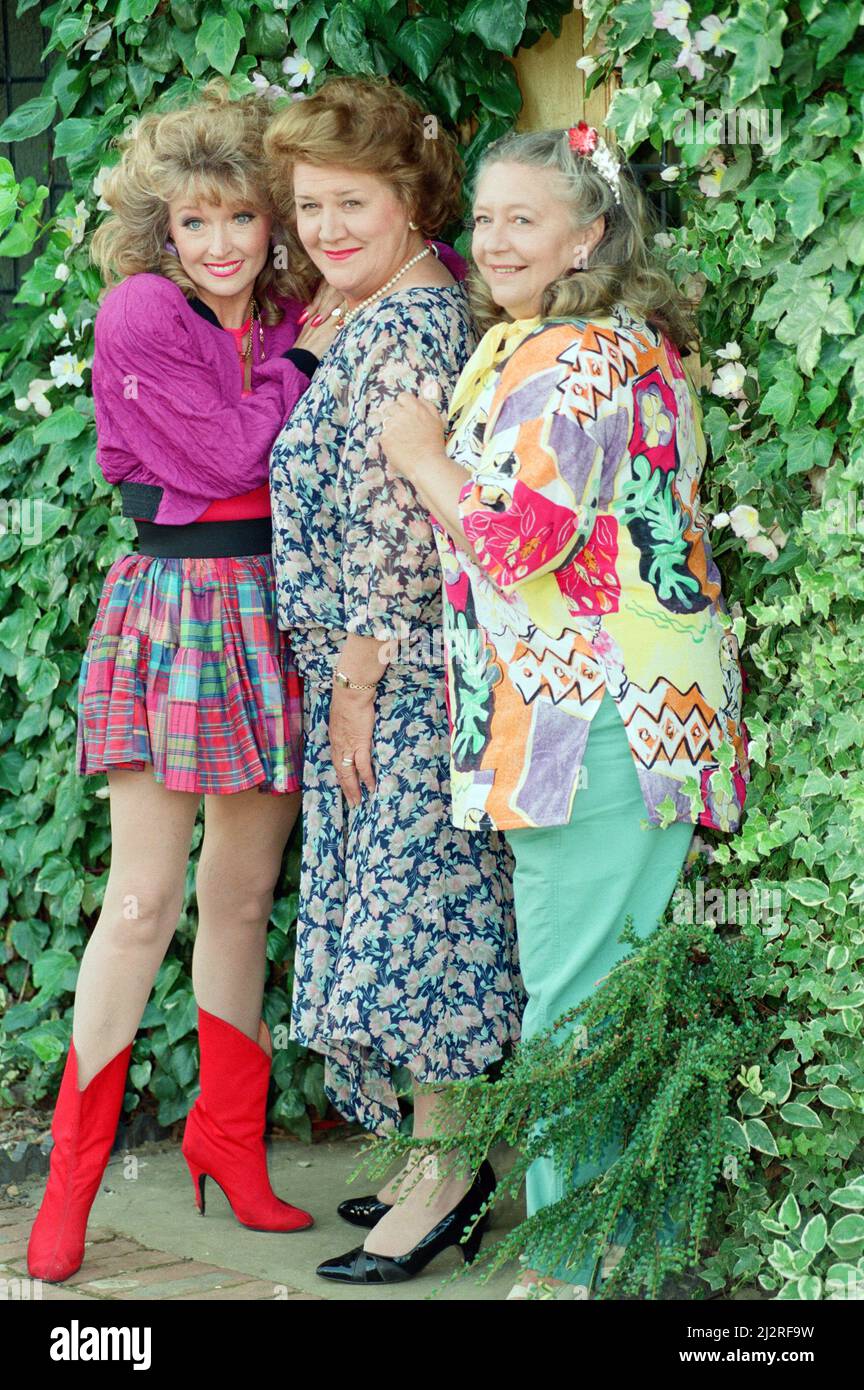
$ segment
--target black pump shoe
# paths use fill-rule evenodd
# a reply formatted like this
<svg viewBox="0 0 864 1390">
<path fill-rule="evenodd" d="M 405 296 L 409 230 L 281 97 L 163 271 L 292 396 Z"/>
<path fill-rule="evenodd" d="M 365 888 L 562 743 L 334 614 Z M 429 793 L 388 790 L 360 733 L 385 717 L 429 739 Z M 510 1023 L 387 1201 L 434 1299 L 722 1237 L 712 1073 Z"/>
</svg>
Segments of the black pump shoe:
<svg viewBox="0 0 864 1390">
<path fill-rule="evenodd" d="M 374 1195 L 349 1199 L 342 1202 L 337 1209 L 338 1215 L 351 1224 L 370 1229 L 391 1209 L 391 1205 L 381 1202 Z"/>
<path fill-rule="evenodd" d="M 465 1228 L 477 1211 L 488 1199 L 495 1187 L 494 1171 L 485 1159 L 470 1189 L 451 1212 L 447 1213 L 427 1235 L 411 1250 L 402 1256 L 390 1257 L 373 1254 L 359 1247 L 319 1265 L 316 1272 L 321 1277 L 335 1281 L 363 1284 L 386 1284 L 405 1281 L 415 1276 L 444 1249 L 455 1246 L 459 1249 L 466 1264 L 471 1263 L 478 1253 L 484 1232 L 490 1223 L 488 1213 L 475 1225 L 468 1240 L 460 1245 Z"/>
</svg>

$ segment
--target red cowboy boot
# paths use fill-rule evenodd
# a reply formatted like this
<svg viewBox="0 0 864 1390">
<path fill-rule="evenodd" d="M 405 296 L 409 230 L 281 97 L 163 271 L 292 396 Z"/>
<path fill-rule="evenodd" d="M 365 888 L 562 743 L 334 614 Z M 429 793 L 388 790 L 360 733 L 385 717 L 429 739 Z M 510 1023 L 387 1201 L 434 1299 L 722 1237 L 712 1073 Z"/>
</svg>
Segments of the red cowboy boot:
<svg viewBox="0 0 864 1390">
<path fill-rule="evenodd" d="M 264 1139 L 267 1094 L 272 1053 L 268 1029 L 262 1020 L 259 1026 L 259 1041 L 255 1042 L 232 1025 L 198 1007 L 201 1091 L 187 1118 L 182 1147 L 193 1182 L 196 1204 L 203 1216 L 205 1208 L 204 1185 L 207 1175 L 223 1190 L 239 1223 L 258 1231 L 286 1232 L 304 1229 L 314 1225 L 312 1215 L 279 1199 L 272 1191 L 268 1175 Z"/>
<path fill-rule="evenodd" d="M 64 1281 L 78 1270 L 83 1262 L 87 1220 L 109 1158 L 118 1125 L 132 1049 L 131 1042 L 95 1075 L 82 1092 L 78 1087 L 78 1062 L 73 1043 L 70 1047 L 52 1122 L 54 1142 L 45 1194 L 31 1232 L 28 1248 L 28 1267 L 31 1277 L 55 1283 Z"/>
</svg>

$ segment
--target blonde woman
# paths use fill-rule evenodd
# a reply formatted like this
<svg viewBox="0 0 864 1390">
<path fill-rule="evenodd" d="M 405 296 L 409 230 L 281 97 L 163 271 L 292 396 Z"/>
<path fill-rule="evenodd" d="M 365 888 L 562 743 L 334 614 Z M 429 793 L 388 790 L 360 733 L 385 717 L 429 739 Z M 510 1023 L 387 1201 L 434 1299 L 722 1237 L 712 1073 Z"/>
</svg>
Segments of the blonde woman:
<svg viewBox="0 0 864 1390">
<path fill-rule="evenodd" d="M 405 477 L 436 517 L 444 571 L 454 824 L 480 834 L 499 828 L 514 851 L 517 933 L 528 1000 L 522 1036 L 528 1041 L 586 998 L 625 953 L 618 936 L 629 912 L 643 938 L 656 928 L 686 857 L 696 823 L 729 833 L 741 820 L 747 768 L 737 647 L 725 625 L 720 576 L 712 558 L 698 491 L 705 453 L 697 403 L 689 388 L 680 352 L 691 332 L 685 305 L 650 257 L 642 196 L 596 131 L 581 122 L 570 130 L 508 135 L 488 148 L 478 164 L 473 203 L 474 305 L 486 333 L 455 387 L 447 441 L 439 413 L 407 394 L 389 409 L 381 441 L 391 475 Z M 600 1162 L 562 1173 L 547 1156 L 533 1162 L 526 1182 L 529 1217 L 601 1171 L 616 1155 L 610 1150 Z M 513 1299 L 533 1296 L 541 1279 L 560 1298 L 591 1286 L 594 1259 L 554 1269 L 537 1239 Z"/>
<path fill-rule="evenodd" d="M 208 1174 L 223 1189 L 239 1222 L 256 1229 L 287 1232 L 311 1225 L 310 1215 L 277 1198 L 269 1186 L 263 1140 L 270 1061 L 269 1035 L 261 1019 L 267 924 L 286 840 L 298 814 L 301 759 L 300 684 L 288 637 L 276 627 L 267 474 L 270 444 L 306 387 L 333 330 L 297 328 L 311 278 L 275 269 L 271 242 L 285 240 L 267 195 L 261 139 L 273 108 L 258 96 L 230 102 L 218 83 L 189 109 L 144 116 L 121 142 L 122 155 L 103 191 L 112 211 L 93 238 L 92 255 L 111 287 L 97 313 L 92 374 L 99 464 L 108 481 L 119 485 L 124 515 L 136 518 L 137 548 L 114 561 L 106 576 L 80 674 L 77 767 L 82 775 L 108 774 L 113 851 L 102 909 L 83 956 L 76 990 L 72 1038 L 54 1117 L 50 1177 L 29 1244 L 30 1274 L 56 1283 L 72 1275 L 82 1262 L 87 1218 L 115 1136 L 135 1034 L 182 905 L 191 837 L 203 795 L 205 828 L 196 877 L 199 922 L 191 966 L 200 1026 L 201 1092 L 187 1120 L 183 1146 L 201 1213 Z"/>
</svg>

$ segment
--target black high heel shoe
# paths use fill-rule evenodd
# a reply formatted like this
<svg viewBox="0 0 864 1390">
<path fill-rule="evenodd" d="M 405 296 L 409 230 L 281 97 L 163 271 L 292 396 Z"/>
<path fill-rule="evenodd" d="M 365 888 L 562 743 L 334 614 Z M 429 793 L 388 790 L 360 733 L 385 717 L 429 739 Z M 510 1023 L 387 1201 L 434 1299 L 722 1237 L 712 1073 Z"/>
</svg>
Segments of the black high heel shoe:
<svg viewBox="0 0 864 1390">
<path fill-rule="evenodd" d="M 337 1209 L 338 1215 L 351 1224 L 370 1229 L 391 1209 L 391 1205 L 381 1202 L 374 1195 L 349 1199 L 342 1202 Z"/>
<path fill-rule="evenodd" d="M 484 1160 L 471 1187 L 455 1208 L 444 1216 L 429 1233 L 404 1255 L 389 1257 L 373 1254 L 359 1247 L 319 1265 L 316 1272 L 321 1277 L 335 1281 L 363 1284 L 386 1284 L 405 1281 L 415 1276 L 444 1249 L 455 1246 L 459 1249 L 466 1264 L 471 1263 L 479 1251 L 483 1235 L 489 1224 L 488 1212 L 475 1225 L 468 1240 L 460 1245 L 465 1228 L 481 1206 L 487 1201 L 495 1187 L 494 1173 L 488 1161 Z"/>
</svg>

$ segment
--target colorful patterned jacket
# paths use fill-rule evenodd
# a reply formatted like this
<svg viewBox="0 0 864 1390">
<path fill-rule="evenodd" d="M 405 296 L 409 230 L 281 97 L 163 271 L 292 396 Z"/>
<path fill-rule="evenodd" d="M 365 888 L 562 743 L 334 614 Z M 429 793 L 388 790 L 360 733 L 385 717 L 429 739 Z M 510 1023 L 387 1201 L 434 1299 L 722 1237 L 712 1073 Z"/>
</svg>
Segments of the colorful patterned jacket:
<svg viewBox="0 0 864 1390">
<path fill-rule="evenodd" d="M 473 560 L 436 526 L 444 583 L 454 820 L 457 826 L 514 828 L 566 824 L 570 816 L 592 718 L 607 690 L 623 720 L 651 824 L 689 821 L 729 832 L 739 825 L 747 777 L 746 733 L 741 724 L 742 679 L 736 639 L 730 630 L 697 489 L 706 454 L 699 409 L 675 346 L 619 304 L 610 316 L 593 320 L 518 320 L 489 329 L 459 379 L 450 410 L 449 454 L 473 475 L 459 499 L 463 527 L 475 550 Z"/>
</svg>

